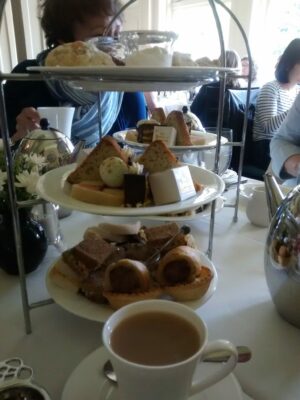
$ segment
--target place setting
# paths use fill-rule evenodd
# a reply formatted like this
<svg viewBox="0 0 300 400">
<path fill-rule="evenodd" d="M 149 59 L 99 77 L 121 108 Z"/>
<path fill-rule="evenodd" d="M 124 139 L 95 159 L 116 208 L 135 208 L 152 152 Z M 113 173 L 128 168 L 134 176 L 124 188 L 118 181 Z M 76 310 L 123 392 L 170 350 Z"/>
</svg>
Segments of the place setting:
<svg viewBox="0 0 300 400">
<path fill-rule="evenodd" d="M 207 327 L 201 318 L 187 307 L 178 303 L 168 303 L 162 300 L 148 300 L 126 306 L 114 313 L 106 322 L 103 328 L 102 337 L 104 346 L 100 347 L 84 359 L 74 370 L 65 385 L 62 396 L 62 400 L 74 400 L 82 398 L 88 399 L 98 398 L 110 400 L 133 400 L 158 398 L 164 400 L 172 399 L 217 400 L 223 397 L 235 400 L 242 400 L 243 396 L 240 386 L 232 373 L 237 363 L 249 361 L 251 357 L 251 350 L 245 346 L 236 347 L 226 340 L 219 340 L 207 343 Z M 109 358 L 116 369 L 116 375 L 113 373 Z M 163 378 L 164 384 L 163 389 L 159 383 Z"/>
</svg>

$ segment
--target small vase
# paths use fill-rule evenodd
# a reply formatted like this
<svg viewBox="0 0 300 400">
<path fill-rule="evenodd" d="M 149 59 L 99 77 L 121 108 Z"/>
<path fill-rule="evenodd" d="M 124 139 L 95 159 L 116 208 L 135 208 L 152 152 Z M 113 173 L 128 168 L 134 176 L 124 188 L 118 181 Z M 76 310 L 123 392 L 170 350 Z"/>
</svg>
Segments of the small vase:
<svg viewBox="0 0 300 400">
<path fill-rule="evenodd" d="M 43 227 L 30 216 L 30 209 L 20 209 L 19 212 L 21 240 L 23 253 L 24 269 L 26 274 L 32 272 L 39 266 L 45 255 L 48 247 L 47 240 Z M 19 275 L 18 267 L 13 227 L 11 211 L 7 209 L 5 210 L 0 210 L 0 267 L 9 274 L 14 275 Z"/>
</svg>

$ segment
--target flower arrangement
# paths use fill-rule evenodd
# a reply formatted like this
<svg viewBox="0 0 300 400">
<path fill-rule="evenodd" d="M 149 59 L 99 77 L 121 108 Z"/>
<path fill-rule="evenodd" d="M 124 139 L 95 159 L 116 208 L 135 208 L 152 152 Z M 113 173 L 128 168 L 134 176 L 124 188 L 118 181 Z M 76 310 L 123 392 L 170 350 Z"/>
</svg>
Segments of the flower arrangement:
<svg viewBox="0 0 300 400">
<path fill-rule="evenodd" d="M 43 173 L 46 165 L 46 159 L 42 156 L 33 153 L 29 155 L 21 155 L 14 159 L 13 169 L 17 200 L 19 201 L 23 201 L 35 199 L 38 197 L 36 191 L 36 185 L 39 178 Z M 9 198 L 5 158 L 3 149 L 0 149 L 0 209 L 8 208 L 9 203 Z"/>
</svg>

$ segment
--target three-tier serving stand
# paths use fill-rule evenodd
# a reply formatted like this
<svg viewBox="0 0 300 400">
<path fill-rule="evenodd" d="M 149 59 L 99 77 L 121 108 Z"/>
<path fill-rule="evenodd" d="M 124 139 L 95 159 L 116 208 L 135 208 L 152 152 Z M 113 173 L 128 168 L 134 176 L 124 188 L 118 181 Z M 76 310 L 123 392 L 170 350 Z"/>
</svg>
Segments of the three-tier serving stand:
<svg viewBox="0 0 300 400">
<path fill-rule="evenodd" d="M 13 158 L 11 153 L 4 92 L 4 83 L 8 80 L 22 81 L 52 79 L 59 79 L 74 82 L 80 87 L 80 82 L 87 82 L 96 88 L 99 93 L 99 132 L 101 132 L 101 91 L 108 90 L 121 90 L 126 87 L 128 91 L 135 91 L 136 86 L 147 91 L 154 90 L 158 87 L 164 87 L 164 90 L 187 89 L 203 83 L 217 71 L 207 67 L 198 67 L 198 72 L 179 80 L 174 76 L 170 79 L 160 81 L 150 75 L 145 78 L 144 82 L 134 79 L 113 74 L 102 76 L 98 74 L 78 73 L 75 77 L 66 73 L 26 73 L 20 74 L 0 72 L 0 124 L 6 161 L 8 188 L 13 224 L 14 238 L 16 249 L 23 310 L 26 334 L 32 333 L 30 311 L 38 307 L 52 303 L 52 299 L 45 300 L 33 303 L 29 303 L 24 267 L 20 223 L 18 210 L 25 207 L 31 207 L 41 201 L 31 201 L 21 202 L 17 200 L 13 170 Z M 217 69 L 220 82 L 219 108 L 216 131 L 217 135 L 216 152 L 214 167 L 214 172 L 219 173 L 219 161 L 224 110 L 224 103 L 226 76 L 235 72 L 225 66 L 225 47 L 223 33 L 218 11 L 216 6 L 218 5 L 226 11 L 236 23 L 244 41 L 249 59 L 249 79 L 252 73 L 252 60 L 250 48 L 245 32 L 237 18 L 228 7 L 223 4 L 221 0 L 208 0 L 213 13 L 219 38 L 221 53 L 221 67 Z M 248 78 L 248 87 L 246 99 L 246 106 L 242 132 L 242 140 L 238 142 L 229 142 L 224 145 L 241 147 L 240 153 L 236 200 L 233 206 L 234 210 L 233 220 L 236 222 L 238 218 L 239 194 L 245 146 L 247 125 L 247 118 L 250 100 L 250 92 L 251 82 Z M 212 201 L 207 253 L 210 258 L 212 257 L 215 216 L 215 201 Z M 1 22 L 6 0 L 0 0 L 0 22 Z"/>
</svg>

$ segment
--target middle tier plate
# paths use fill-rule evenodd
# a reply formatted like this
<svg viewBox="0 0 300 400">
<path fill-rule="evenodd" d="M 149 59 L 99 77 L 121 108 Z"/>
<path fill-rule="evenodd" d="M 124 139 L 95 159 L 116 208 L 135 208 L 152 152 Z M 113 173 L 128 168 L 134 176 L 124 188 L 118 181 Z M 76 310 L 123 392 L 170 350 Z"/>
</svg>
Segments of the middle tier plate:
<svg viewBox="0 0 300 400">
<path fill-rule="evenodd" d="M 37 192 L 40 197 L 48 201 L 70 209 L 77 210 L 83 212 L 102 215 L 129 216 L 157 215 L 181 212 L 197 209 L 199 206 L 210 203 L 222 194 L 225 188 L 224 181 L 216 174 L 203 168 L 192 165 L 188 165 L 193 179 L 204 186 L 203 191 L 188 199 L 183 201 L 160 206 L 134 207 L 114 207 L 91 204 L 80 201 L 75 199 L 70 196 L 70 185 L 65 181 L 70 172 L 75 169 L 76 164 L 71 164 L 50 171 L 41 176 L 37 184 Z"/>
</svg>

